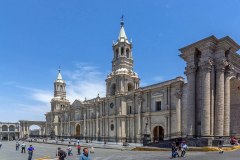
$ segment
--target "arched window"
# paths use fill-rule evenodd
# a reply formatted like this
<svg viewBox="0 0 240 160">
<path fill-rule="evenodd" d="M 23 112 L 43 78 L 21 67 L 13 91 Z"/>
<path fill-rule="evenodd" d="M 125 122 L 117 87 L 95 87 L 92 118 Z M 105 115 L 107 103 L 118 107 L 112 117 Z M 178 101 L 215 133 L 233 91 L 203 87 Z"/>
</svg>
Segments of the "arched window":
<svg viewBox="0 0 240 160">
<path fill-rule="evenodd" d="M 111 85 L 111 88 L 110 93 L 112 96 L 115 95 L 116 89 L 116 84 L 115 83 Z"/>
<path fill-rule="evenodd" d="M 110 128 L 112 132 L 114 129 L 114 124 L 111 124 Z"/>
<path fill-rule="evenodd" d="M 9 131 L 15 131 L 15 126 L 12 125 L 9 127 Z"/>
<path fill-rule="evenodd" d="M 128 83 L 128 91 L 132 91 L 133 89 L 133 85 L 130 83 Z"/>
<path fill-rule="evenodd" d="M 7 125 L 3 125 L 2 127 L 2 131 L 8 131 L 8 129 Z"/>
<path fill-rule="evenodd" d="M 63 87 L 64 86 L 60 85 L 60 91 L 63 91 Z"/>
<path fill-rule="evenodd" d="M 125 48 L 121 47 L 121 56 L 125 55 L 124 54 L 124 49 Z"/>
</svg>

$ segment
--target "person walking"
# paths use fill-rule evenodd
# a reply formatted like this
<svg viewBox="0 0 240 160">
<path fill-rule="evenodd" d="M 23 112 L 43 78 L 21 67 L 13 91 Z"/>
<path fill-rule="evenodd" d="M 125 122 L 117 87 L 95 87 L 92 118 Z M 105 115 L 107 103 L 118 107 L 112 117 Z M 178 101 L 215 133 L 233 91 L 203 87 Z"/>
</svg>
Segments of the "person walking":
<svg viewBox="0 0 240 160">
<path fill-rule="evenodd" d="M 78 143 L 77 147 L 78 155 L 82 154 L 81 153 L 81 147 Z"/>
<path fill-rule="evenodd" d="M 16 143 L 16 151 L 20 149 L 19 148 L 20 145 L 18 141 Z"/>
<path fill-rule="evenodd" d="M 60 146 L 57 151 L 56 155 L 58 158 L 58 160 L 65 160 L 66 156 L 66 152 L 62 150 L 61 150 Z"/>
<path fill-rule="evenodd" d="M 84 148 L 83 151 L 83 152 L 80 157 L 80 160 L 91 160 L 91 157 L 88 151 L 88 148 Z"/>
<path fill-rule="evenodd" d="M 26 150 L 28 150 L 28 156 L 29 154 L 28 159 L 28 160 L 32 160 L 33 153 L 34 149 L 31 144 L 30 147 Z"/>
<path fill-rule="evenodd" d="M 218 147 L 219 151 L 219 154 L 223 154 L 224 152 L 222 148 L 223 147 L 224 139 L 223 141 L 222 137 L 219 137 Z"/>
<path fill-rule="evenodd" d="M 184 157 L 186 153 L 186 151 L 188 147 L 185 141 L 182 141 L 181 146 L 181 157 Z"/>
<path fill-rule="evenodd" d="M 74 155 L 72 153 L 72 149 L 70 145 L 69 144 L 67 150 L 68 156 Z"/>
<path fill-rule="evenodd" d="M 172 149 L 172 154 L 171 158 L 176 158 L 177 156 L 180 157 L 177 151 L 178 151 L 178 149 L 175 142 L 172 143 L 171 151 Z"/>
<path fill-rule="evenodd" d="M 23 142 L 21 145 L 21 153 L 26 153 L 26 144 Z"/>
</svg>

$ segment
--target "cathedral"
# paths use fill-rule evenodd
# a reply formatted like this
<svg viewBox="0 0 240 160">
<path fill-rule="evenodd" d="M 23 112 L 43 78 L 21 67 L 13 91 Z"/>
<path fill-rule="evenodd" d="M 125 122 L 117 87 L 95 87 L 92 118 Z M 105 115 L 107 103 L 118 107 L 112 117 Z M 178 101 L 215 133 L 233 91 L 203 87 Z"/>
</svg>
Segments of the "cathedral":
<svg viewBox="0 0 240 160">
<path fill-rule="evenodd" d="M 54 96 L 51 101 L 51 111 L 46 114 L 46 124 L 44 129 L 45 135 L 52 135 L 64 137 L 75 137 L 79 139 L 84 139 L 96 141 L 123 142 L 142 143 L 145 136 L 152 142 L 157 142 L 182 137 L 187 137 L 191 138 L 196 137 L 210 139 L 221 136 L 240 135 L 240 120 L 239 116 L 240 112 L 240 57 L 237 51 L 240 47 L 237 43 L 227 36 L 219 39 L 214 36 L 211 36 L 189 45 L 180 49 L 180 56 L 186 63 L 185 74 L 187 79 L 179 77 L 166 81 L 148 86 L 140 87 L 140 79 L 137 74 L 133 69 L 133 63 L 132 42 L 128 40 L 124 27 L 124 22 L 122 21 L 120 27 L 120 32 L 117 40 L 113 45 L 112 72 L 107 75 L 106 80 L 106 97 L 98 97 L 88 100 L 81 101 L 77 99 L 71 104 L 67 98 L 66 85 L 60 70 L 54 85 Z"/>
</svg>

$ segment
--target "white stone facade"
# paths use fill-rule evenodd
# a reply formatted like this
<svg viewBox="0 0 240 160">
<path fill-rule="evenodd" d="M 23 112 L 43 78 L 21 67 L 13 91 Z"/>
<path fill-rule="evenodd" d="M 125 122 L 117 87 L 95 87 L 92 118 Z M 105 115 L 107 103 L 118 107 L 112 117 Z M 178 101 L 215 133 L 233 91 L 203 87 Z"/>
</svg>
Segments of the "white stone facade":
<svg viewBox="0 0 240 160">
<path fill-rule="evenodd" d="M 13 140 L 18 139 L 20 135 L 19 136 L 20 130 L 19 123 L 14 123 L 4 122 L 0 122 L 0 140 Z"/>
<path fill-rule="evenodd" d="M 185 73 L 187 77 L 187 84 L 182 77 L 144 87 L 140 87 L 140 79 L 137 74 L 133 70 L 133 62 L 132 43 L 128 41 L 127 37 L 124 30 L 124 23 L 122 22 L 119 36 L 117 42 L 113 44 L 113 49 L 112 72 L 107 76 L 106 83 L 106 97 L 97 97 L 93 99 L 84 101 L 76 100 L 71 104 L 66 97 L 66 86 L 65 82 L 62 78 L 60 71 L 57 79 L 54 84 L 54 97 L 51 102 L 51 112 L 46 113 L 46 135 L 53 133 L 58 136 L 72 136 L 94 140 L 106 141 L 129 142 L 140 142 L 146 133 L 151 136 L 151 141 L 167 140 L 179 137 L 207 137 L 236 135 L 240 134 L 240 125 L 239 120 L 240 106 L 240 84 L 239 80 L 240 66 L 240 56 L 235 52 L 240 48 L 238 44 L 229 37 L 218 39 L 213 36 L 204 39 L 181 49 L 180 57 L 186 61 L 187 65 Z"/>
</svg>

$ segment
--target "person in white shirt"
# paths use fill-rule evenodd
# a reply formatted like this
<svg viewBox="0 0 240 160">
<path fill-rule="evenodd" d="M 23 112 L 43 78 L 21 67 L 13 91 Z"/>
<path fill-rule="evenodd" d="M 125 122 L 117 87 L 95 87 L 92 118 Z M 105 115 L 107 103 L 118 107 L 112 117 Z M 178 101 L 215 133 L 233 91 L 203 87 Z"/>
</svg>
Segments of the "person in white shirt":
<svg viewBox="0 0 240 160">
<path fill-rule="evenodd" d="M 186 151 L 188 147 L 185 141 L 182 141 L 181 146 L 181 157 L 184 157 L 186 153 Z"/>
<path fill-rule="evenodd" d="M 23 142 L 21 145 L 21 153 L 26 153 L 26 144 Z"/>
</svg>

